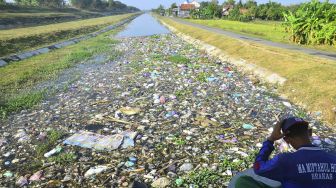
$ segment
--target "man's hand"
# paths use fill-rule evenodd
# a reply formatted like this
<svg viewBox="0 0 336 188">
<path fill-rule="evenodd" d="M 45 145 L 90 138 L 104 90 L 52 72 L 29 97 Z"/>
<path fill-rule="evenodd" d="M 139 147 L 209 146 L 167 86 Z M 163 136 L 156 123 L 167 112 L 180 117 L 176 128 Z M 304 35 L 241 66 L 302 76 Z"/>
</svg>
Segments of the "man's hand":
<svg viewBox="0 0 336 188">
<path fill-rule="evenodd" d="M 267 138 L 268 140 L 273 142 L 282 138 L 283 138 L 283 134 L 281 132 L 281 123 L 279 120 L 273 128 L 273 131 L 269 137 Z"/>
</svg>

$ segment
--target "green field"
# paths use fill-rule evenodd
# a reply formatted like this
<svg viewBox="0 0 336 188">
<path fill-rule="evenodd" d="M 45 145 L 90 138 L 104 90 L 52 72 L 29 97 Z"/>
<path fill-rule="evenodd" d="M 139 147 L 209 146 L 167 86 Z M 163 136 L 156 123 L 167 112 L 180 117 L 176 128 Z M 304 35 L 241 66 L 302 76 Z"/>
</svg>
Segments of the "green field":
<svg viewBox="0 0 336 188">
<path fill-rule="evenodd" d="M 66 22 L 62 23 L 45 25 L 41 26 L 13 29 L 5 30 L 0 30 L 0 57 L 29 49 L 40 47 L 45 45 L 50 44 L 84 34 L 96 31 L 104 27 L 109 25 L 114 24 L 122 20 L 130 17 L 135 14 L 124 14 L 122 15 L 111 16 L 105 17 L 95 18 L 77 21 Z"/>
<path fill-rule="evenodd" d="M 248 22 L 244 22 L 225 20 L 208 20 L 188 19 L 184 19 L 187 21 L 221 29 L 231 31 L 256 37 L 269 40 L 271 41 L 292 44 L 289 39 L 290 37 L 289 33 L 285 33 L 285 28 L 281 22 L 271 21 L 260 21 Z M 336 46 L 329 46 L 325 45 L 315 46 L 310 45 L 305 47 L 326 51 L 336 52 Z"/>
<path fill-rule="evenodd" d="M 17 19 L 24 18 L 31 18 L 40 17 L 38 18 L 45 17 L 58 17 L 71 16 L 74 14 L 68 13 L 60 13 L 51 12 L 47 13 L 1 13 L 0 15 L 0 19 L 9 18 Z"/>
<path fill-rule="evenodd" d="M 112 60 L 117 57 L 120 53 L 114 50 L 111 45 L 116 43 L 117 41 L 110 37 L 112 35 L 118 31 L 118 29 L 116 29 L 79 43 L 47 53 L 14 63 L 8 65 L 4 67 L 0 67 L 0 73 L 1 77 L 0 82 L 0 118 L 5 117 L 8 113 L 22 109 L 31 107 L 38 103 L 47 95 L 52 94 L 53 91 L 44 89 L 36 90 L 32 90 L 36 85 L 44 81 L 56 78 L 64 70 L 73 67 L 77 64 L 89 59 L 97 55 L 104 55 L 108 60 Z"/>
<path fill-rule="evenodd" d="M 329 124 L 336 126 L 336 113 L 333 111 L 336 106 L 336 86 L 335 82 L 336 78 L 336 65 L 335 61 L 329 60 L 292 51 L 263 45 L 257 43 L 238 40 L 218 34 L 212 32 L 176 22 L 166 17 L 159 17 L 161 20 L 177 29 L 178 31 L 217 47 L 222 50 L 228 55 L 236 59 L 243 59 L 250 63 L 255 64 L 261 67 L 265 68 L 286 78 L 287 80 L 283 86 L 279 86 L 279 94 L 286 96 L 293 102 L 302 106 L 308 111 L 312 112 L 321 111 L 323 119 Z M 265 33 L 269 33 L 267 30 Z"/>
<path fill-rule="evenodd" d="M 64 8 L 60 9 L 54 8 L 29 7 L 9 5 L 0 5 L 0 29 L 9 29 L 26 27 L 31 26 L 35 26 L 49 24 L 58 23 L 67 21 L 71 21 L 80 19 L 84 19 L 104 16 L 102 13 L 83 10 L 72 8 Z"/>
</svg>

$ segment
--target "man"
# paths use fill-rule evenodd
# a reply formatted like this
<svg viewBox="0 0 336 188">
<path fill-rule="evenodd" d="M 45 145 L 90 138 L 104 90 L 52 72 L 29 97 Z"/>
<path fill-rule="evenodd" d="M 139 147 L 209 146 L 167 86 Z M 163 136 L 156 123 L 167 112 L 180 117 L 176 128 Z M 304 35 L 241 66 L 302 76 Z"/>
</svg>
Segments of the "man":
<svg viewBox="0 0 336 188">
<path fill-rule="evenodd" d="M 336 188 L 336 155 L 330 154 L 311 144 L 310 138 L 311 132 L 307 122 L 300 118 L 294 117 L 289 117 L 280 122 L 275 125 L 272 133 L 263 144 L 262 148 L 256 158 L 254 165 L 254 174 L 252 170 L 248 170 L 233 179 L 228 187 L 243 188 L 279 187 L 288 188 Z M 280 154 L 269 160 L 269 157 L 274 149 L 274 142 L 282 138 L 297 151 L 293 153 L 286 153 Z"/>
</svg>

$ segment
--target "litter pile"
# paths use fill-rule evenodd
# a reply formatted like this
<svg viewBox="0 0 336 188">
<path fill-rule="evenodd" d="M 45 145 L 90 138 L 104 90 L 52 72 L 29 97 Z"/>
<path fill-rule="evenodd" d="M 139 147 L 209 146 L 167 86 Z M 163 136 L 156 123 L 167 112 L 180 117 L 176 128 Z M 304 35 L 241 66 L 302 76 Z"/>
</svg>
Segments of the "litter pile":
<svg viewBox="0 0 336 188">
<path fill-rule="evenodd" d="M 32 110 L 25 110 L 11 116 L 0 128 L 1 165 L 0 170 L 0 186 L 23 186 L 27 185 L 45 187 L 74 186 L 97 187 L 101 186 L 128 187 L 133 184 L 138 186 L 167 187 L 222 187 L 227 185 L 232 176 L 239 171 L 251 167 L 256 153 L 278 117 L 287 114 L 294 114 L 305 118 L 310 122 L 314 132 L 313 142 L 327 150 L 335 150 L 335 133 L 307 115 L 301 110 L 274 94 L 275 89 L 266 87 L 238 72 L 236 68 L 225 62 L 221 62 L 181 40 L 173 34 L 165 35 L 122 39 L 115 48 L 123 53 L 122 57 L 115 62 L 108 62 L 99 66 L 93 66 L 85 69 L 82 77 L 71 85 L 69 89 L 50 98 Z M 286 144 L 280 141 L 277 152 L 290 150 Z"/>
</svg>

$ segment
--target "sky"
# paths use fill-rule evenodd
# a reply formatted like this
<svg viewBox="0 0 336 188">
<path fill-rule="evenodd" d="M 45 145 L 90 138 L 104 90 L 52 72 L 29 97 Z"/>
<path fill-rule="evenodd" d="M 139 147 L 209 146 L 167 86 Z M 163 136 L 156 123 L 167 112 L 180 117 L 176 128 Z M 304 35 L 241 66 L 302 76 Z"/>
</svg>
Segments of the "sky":
<svg viewBox="0 0 336 188">
<path fill-rule="evenodd" d="M 186 0 L 118 0 L 128 5 L 134 6 L 143 10 L 147 10 L 149 9 L 156 8 L 161 4 L 165 6 L 165 7 L 169 7 L 172 3 L 176 2 L 178 5 Z M 311 0 L 273 0 L 271 1 L 279 2 L 285 5 L 287 5 L 299 3 L 309 1 Z M 270 0 L 255 0 L 259 3 L 258 4 L 262 3 L 266 3 Z M 330 0 L 330 2 L 336 3 L 336 0 Z M 205 1 L 207 0 L 198 0 L 198 2 Z M 220 4 L 221 3 L 225 0 L 219 0 Z"/>
</svg>

